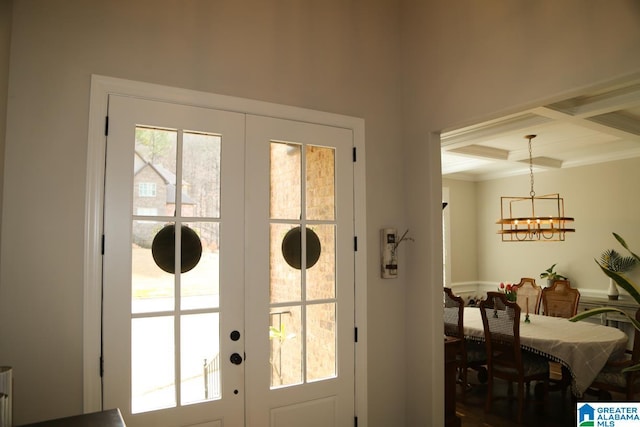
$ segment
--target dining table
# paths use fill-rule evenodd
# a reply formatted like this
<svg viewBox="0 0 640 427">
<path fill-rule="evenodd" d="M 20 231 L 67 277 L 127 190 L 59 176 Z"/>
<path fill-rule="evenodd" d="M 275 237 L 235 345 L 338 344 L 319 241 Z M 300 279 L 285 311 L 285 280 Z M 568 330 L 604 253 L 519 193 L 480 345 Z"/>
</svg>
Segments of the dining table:
<svg viewBox="0 0 640 427">
<path fill-rule="evenodd" d="M 523 312 L 520 319 L 520 342 L 521 348 L 546 357 L 552 361 L 558 362 L 568 369 L 572 378 L 572 391 L 576 397 L 581 397 L 591 384 L 608 360 L 622 358 L 629 338 L 624 332 L 616 328 L 586 321 L 573 322 L 568 319 L 534 314 L 528 314 L 529 322 L 524 322 L 527 315 Z M 479 341 L 485 341 L 484 330 L 480 308 L 476 307 L 464 307 L 464 332 L 465 338 Z"/>
</svg>

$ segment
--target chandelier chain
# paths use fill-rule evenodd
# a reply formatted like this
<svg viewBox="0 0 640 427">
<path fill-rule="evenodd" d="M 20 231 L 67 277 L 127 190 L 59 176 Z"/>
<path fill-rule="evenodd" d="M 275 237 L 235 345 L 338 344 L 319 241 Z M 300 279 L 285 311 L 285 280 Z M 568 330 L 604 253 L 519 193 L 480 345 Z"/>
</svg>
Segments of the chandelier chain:
<svg viewBox="0 0 640 427">
<path fill-rule="evenodd" d="M 532 198 L 535 197 L 534 184 L 533 166 L 532 157 L 532 146 L 531 141 L 534 136 L 530 135 L 528 138 L 529 161 L 530 177 L 530 195 Z"/>
</svg>

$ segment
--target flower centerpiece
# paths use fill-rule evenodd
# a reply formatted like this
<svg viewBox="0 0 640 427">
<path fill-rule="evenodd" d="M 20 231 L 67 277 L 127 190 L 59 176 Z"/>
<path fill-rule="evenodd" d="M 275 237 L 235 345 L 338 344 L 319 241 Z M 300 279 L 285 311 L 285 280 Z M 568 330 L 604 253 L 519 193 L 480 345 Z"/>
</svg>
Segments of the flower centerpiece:
<svg viewBox="0 0 640 427">
<path fill-rule="evenodd" d="M 512 284 L 508 283 L 501 282 L 499 285 L 499 291 L 505 294 L 508 301 L 515 302 L 517 298 L 517 295 L 515 287 Z"/>
</svg>

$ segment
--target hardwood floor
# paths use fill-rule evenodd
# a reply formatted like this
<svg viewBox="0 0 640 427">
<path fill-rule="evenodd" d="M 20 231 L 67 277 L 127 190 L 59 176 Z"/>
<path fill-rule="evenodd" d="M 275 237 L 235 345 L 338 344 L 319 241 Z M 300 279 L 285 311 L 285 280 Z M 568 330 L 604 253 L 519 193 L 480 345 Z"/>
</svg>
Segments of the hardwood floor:
<svg viewBox="0 0 640 427">
<path fill-rule="evenodd" d="M 525 402 L 522 425 L 517 423 L 517 397 L 515 389 L 513 399 L 502 399 L 494 401 L 491 413 L 485 413 L 485 406 L 487 389 L 486 384 L 477 383 L 475 372 L 469 371 L 471 387 L 467 390 L 463 400 L 461 385 L 457 385 L 457 394 L 456 411 L 461 420 L 461 427 L 499 427 L 522 426 L 551 427 L 576 427 L 576 402 L 572 399 L 569 390 L 564 398 L 560 391 L 549 392 L 548 402 L 544 406 L 535 399 L 533 384 Z M 506 381 L 496 380 L 494 396 L 504 397 L 508 396 L 508 387 Z M 584 400 L 593 401 L 598 400 L 592 396 L 587 396 Z M 614 401 L 622 396 L 613 396 Z"/>
</svg>

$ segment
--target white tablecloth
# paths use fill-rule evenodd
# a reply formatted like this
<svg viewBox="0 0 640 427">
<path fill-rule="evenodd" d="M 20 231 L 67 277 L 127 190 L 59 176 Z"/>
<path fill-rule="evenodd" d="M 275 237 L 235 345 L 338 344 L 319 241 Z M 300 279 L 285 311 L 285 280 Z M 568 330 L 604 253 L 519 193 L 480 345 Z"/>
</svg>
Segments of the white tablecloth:
<svg viewBox="0 0 640 427">
<path fill-rule="evenodd" d="M 572 377 L 572 386 L 575 394 L 580 397 L 590 385 L 609 358 L 621 357 L 627 342 L 627 335 L 622 331 L 616 328 L 596 324 L 585 321 L 571 322 L 567 319 L 538 315 L 530 315 L 530 323 L 524 323 L 525 313 L 521 313 L 520 338 L 522 347 L 547 357 L 552 360 L 559 362 L 570 370 Z M 479 308 L 473 307 L 465 307 L 464 316 L 464 333 L 467 338 L 484 340 L 484 330 Z"/>
</svg>

